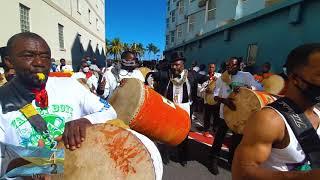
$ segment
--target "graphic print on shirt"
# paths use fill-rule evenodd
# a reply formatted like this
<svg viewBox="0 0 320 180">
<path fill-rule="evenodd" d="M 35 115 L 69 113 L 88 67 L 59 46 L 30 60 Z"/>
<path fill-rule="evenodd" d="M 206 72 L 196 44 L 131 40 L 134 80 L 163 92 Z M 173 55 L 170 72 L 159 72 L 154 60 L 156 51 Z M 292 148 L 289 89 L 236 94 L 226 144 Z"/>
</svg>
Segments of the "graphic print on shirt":
<svg viewBox="0 0 320 180">
<path fill-rule="evenodd" d="M 238 82 L 231 82 L 233 83 L 229 84 L 230 89 L 228 90 L 228 94 L 229 93 L 233 92 L 234 88 L 239 87 L 243 87 L 246 85 L 244 83 Z"/>
<path fill-rule="evenodd" d="M 307 171 L 312 170 L 312 169 L 308 160 L 307 161 L 307 157 L 305 160 L 300 163 L 289 163 L 291 164 L 287 163 L 286 165 L 289 171 Z"/>
<path fill-rule="evenodd" d="M 50 136 L 56 139 L 57 138 L 61 137 L 64 131 L 65 122 L 69 121 L 72 117 L 73 112 L 73 108 L 71 106 L 63 104 L 54 104 L 45 109 L 40 109 L 39 107 L 35 107 L 38 112 L 46 122 Z M 21 114 L 11 121 L 11 126 L 16 129 L 21 139 L 19 144 L 24 147 L 37 147 L 35 146 L 50 148 L 51 144 L 49 140 L 43 137 L 37 132 L 31 126 L 27 119 Z"/>
</svg>

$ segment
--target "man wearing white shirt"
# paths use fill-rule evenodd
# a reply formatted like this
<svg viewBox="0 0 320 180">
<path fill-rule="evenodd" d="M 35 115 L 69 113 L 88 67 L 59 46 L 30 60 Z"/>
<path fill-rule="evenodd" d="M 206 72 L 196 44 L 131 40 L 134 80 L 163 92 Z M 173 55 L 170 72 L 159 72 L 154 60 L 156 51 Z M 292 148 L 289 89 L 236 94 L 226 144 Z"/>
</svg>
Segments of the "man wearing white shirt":
<svg viewBox="0 0 320 180">
<path fill-rule="evenodd" d="M 206 102 L 206 98 L 204 98 L 204 117 L 203 116 L 204 124 L 204 136 L 208 137 L 212 137 L 209 132 L 207 132 L 210 128 L 210 124 L 211 115 L 213 118 L 213 126 L 215 127 L 218 121 L 219 117 L 219 110 L 220 104 L 211 105 Z M 215 72 L 216 68 L 216 65 L 214 64 L 209 64 L 208 73 L 209 80 L 205 82 L 201 85 L 201 88 L 200 93 L 205 94 L 202 96 L 204 97 L 206 93 L 207 94 L 213 94 L 212 89 L 210 89 L 209 84 L 213 82 L 211 81 L 217 81 L 217 79 L 219 79 L 221 75 L 220 73 Z"/>
<path fill-rule="evenodd" d="M 60 58 L 60 64 L 61 65 L 57 66 L 57 71 L 60 72 L 72 72 L 73 70 L 72 66 L 70 65 L 66 65 L 66 60 L 62 58 L 61 60 Z"/>
<path fill-rule="evenodd" d="M 121 64 L 120 66 L 116 65 L 111 68 L 111 70 L 107 70 L 103 76 L 102 82 L 103 83 L 99 84 L 98 91 L 98 95 L 102 96 L 104 98 L 110 98 L 112 95 L 114 91 L 120 84 L 123 79 L 130 78 L 135 78 L 140 80 L 145 83 L 145 79 L 142 73 L 137 68 L 136 57 L 134 53 L 130 51 L 126 51 L 122 53 L 121 58 Z"/>
<path fill-rule="evenodd" d="M 85 138 L 85 129 L 92 124 L 103 123 L 117 117 L 115 110 L 107 103 L 85 89 L 78 82 L 71 78 L 48 78 L 51 65 L 51 52 L 49 46 L 43 38 L 36 34 L 27 32 L 17 34 L 10 38 L 7 44 L 8 50 L 8 55 L 5 59 L 6 65 L 10 68 L 16 69 L 16 76 L 9 82 L 0 88 L 0 138 L 1 144 L 8 144 L 25 148 L 32 147 L 41 147 L 49 149 L 54 148 L 58 141 L 62 139 L 67 149 L 74 150 L 80 147 Z M 14 162 L 18 164 L 11 164 L 11 155 L 6 153 L 5 149 L 1 147 L 2 155 L 0 161 L 1 172 L 0 173 L 0 179 L 6 173 L 9 162 L 11 168 L 20 167 L 22 160 Z"/>
<path fill-rule="evenodd" d="M 98 80 L 96 76 L 94 74 L 90 69 L 89 66 L 86 61 L 83 61 L 82 60 L 80 69 L 81 68 L 79 72 L 73 74 L 72 77 L 72 78 L 77 79 L 84 79 L 86 83 L 90 89 L 91 92 L 95 93 L 98 86 Z"/>
<path fill-rule="evenodd" d="M 220 118 L 223 120 L 220 125 L 215 136 L 214 144 L 212 146 L 211 152 L 211 156 L 213 156 L 212 165 L 211 170 L 213 174 L 219 174 L 217 164 L 218 156 L 220 152 L 224 138 L 228 130 L 229 129 L 224 120 L 223 108 L 226 104 L 231 110 L 236 110 L 236 107 L 232 100 L 228 98 L 231 93 L 239 91 L 239 87 L 247 87 L 254 90 L 263 90 L 262 85 L 258 83 L 250 73 L 240 71 L 240 61 L 236 58 L 230 58 L 227 62 L 227 71 L 230 76 L 231 74 L 231 79 L 227 82 L 221 77 L 217 80 L 215 89 L 213 93 L 215 97 L 215 101 L 221 103 L 220 108 Z M 231 162 L 233 157 L 234 151 L 236 147 L 241 141 L 241 136 L 234 133 L 232 140 L 233 139 L 232 147 L 229 148 L 230 153 L 229 162 Z"/>
</svg>

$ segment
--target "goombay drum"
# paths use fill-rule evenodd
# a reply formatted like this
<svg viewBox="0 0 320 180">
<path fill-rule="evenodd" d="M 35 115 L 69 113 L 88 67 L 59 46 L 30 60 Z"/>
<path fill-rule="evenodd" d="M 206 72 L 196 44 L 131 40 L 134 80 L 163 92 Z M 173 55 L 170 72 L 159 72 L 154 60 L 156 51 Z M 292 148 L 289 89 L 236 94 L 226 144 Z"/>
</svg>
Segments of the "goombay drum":
<svg viewBox="0 0 320 180">
<path fill-rule="evenodd" d="M 156 149 L 156 147 L 153 142 L 142 135 L 110 124 L 102 124 L 100 125 L 96 125 L 87 128 L 86 139 L 81 145 L 81 148 L 74 151 L 65 150 L 64 171 L 63 178 L 59 175 L 53 175 L 52 179 L 78 180 L 99 179 L 107 179 L 114 180 L 112 179 L 127 180 L 157 180 L 162 178 L 162 162 L 160 154 Z"/>
<path fill-rule="evenodd" d="M 218 103 L 214 100 L 214 97 L 213 92 L 216 85 L 216 81 L 211 80 L 208 85 L 207 88 L 208 89 L 210 93 L 205 93 L 204 98 L 206 103 L 210 105 L 214 105 Z"/>
<path fill-rule="evenodd" d="M 268 93 L 277 95 L 281 93 L 285 86 L 285 81 L 281 76 L 277 75 L 271 75 L 271 76 L 267 78 L 262 81 L 262 84 L 266 93 L 267 91 Z"/>
<path fill-rule="evenodd" d="M 49 77 L 71 77 L 73 74 L 73 72 L 50 72 L 49 75 Z"/>
<path fill-rule="evenodd" d="M 146 75 L 150 72 L 152 71 L 148 68 L 146 67 L 140 67 L 139 69 L 141 73 L 142 73 L 145 78 L 146 78 Z"/>
<path fill-rule="evenodd" d="M 251 115 L 259 110 L 263 107 L 270 103 L 274 102 L 278 98 L 274 96 L 265 92 L 258 91 L 254 91 L 246 88 L 240 88 L 240 91 L 237 93 L 231 93 L 229 97 L 230 98 L 234 99 L 234 103 L 236 107 L 236 111 L 233 111 L 226 106 L 224 106 L 224 118 L 226 122 L 226 123 L 230 129 L 237 133 L 242 134 L 242 133 L 247 121 Z"/>
<path fill-rule="evenodd" d="M 127 79 L 122 87 L 117 88 L 110 99 L 110 103 L 116 111 L 119 119 L 124 120 L 130 127 L 130 128 L 151 138 L 171 145 L 178 145 L 187 137 L 191 124 L 189 116 L 187 112 L 181 108 L 165 98 L 149 87 L 145 85 L 137 79 L 131 78 L 132 79 Z"/>
</svg>

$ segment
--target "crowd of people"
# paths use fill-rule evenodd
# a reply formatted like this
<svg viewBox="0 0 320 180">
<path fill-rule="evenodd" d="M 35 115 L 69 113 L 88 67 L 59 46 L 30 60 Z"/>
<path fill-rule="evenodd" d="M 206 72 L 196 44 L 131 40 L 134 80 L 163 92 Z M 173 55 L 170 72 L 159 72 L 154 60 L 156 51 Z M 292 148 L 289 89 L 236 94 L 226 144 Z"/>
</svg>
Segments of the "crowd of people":
<svg viewBox="0 0 320 180">
<path fill-rule="evenodd" d="M 185 65 L 187 60 L 181 52 L 173 52 L 167 59 L 154 63 L 142 63 L 138 61 L 136 54 L 130 51 L 126 51 L 121 54 L 121 60 L 116 62 L 107 61 L 105 67 L 98 67 L 96 58 L 86 56 L 81 61 L 78 73 L 74 72 L 71 65 L 67 65 L 65 59 L 60 59 L 59 66 L 51 56 L 50 49 L 45 40 L 35 33 L 18 33 L 10 38 L 7 45 L 7 54 L 5 58 L 4 75 L 0 80 L 5 81 L 0 88 L 0 138 L 1 144 L 28 147 L 40 147 L 53 148 L 58 137 L 62 139 L 67 149 L 74 150 L 81 148 L 81 144 L 85 139 L 85 128 L 93 124 L 104 123 L 117 117 L 117 113 L 108 102 L 117 88 L 121 87 L 128 78 L 136 78 L 187 112 L 191 121 L 202 118 L 201 131 L 205 137 L 215 137 L 208 158 L 211 162 L 209 169 L 214 175 L 219 173 L 218 164 L 219 156 L 226 134 L 232 132 L 231 142 L 228 161 L 232 167 L 233 179 L 319 179 L 320 155 L 320 131 L 319 127 L 320 111 L 318 105 L 320 101 L 320 44 L 307 44 L 296 48 L 290 53 L 284 66 L 284 71 L 279 75 L 286 81 L 282 91 L 277 96 L 277 100 L 252 115 L 241 134 L 230 130 L 225 120 L 224 106 L 235 112 L 238 108 L 230 94 L 239 92 L 241 87 L 256 91 L 264 91 L 263 81 L 275 74 L 271 72 L 271 63 L 267 62 L 263 64 L 260 71 L 253 74 L 248 72 L 250 68 L 245 66 L 241 58 L 231 57 L 225 61 L 217 73 L 217 64 L 213 61 L 206 65 L 202 64 L 198 67 L 196 62 L 192 63 L 192 67 L 188 70 Z M 155 143 L 148 139 L 142 142 L 161 151 L 152 154 L 157 157 L 161 154 L 163 162 L 167 164 L 170 157 L 165 144 Z M 188 157 L 188 135 L 183 142 L 176 147 L 181 165 L 186 166 Z M 8 153 L 1 158 L 1 177 L 6 177 L 6 173 L 11 169 L 18 167 L 19 163 L 8 166 L 12 157 Z M 55 72 L 70 73 L 70 78 L 64 79 L 51 79 L 50 74 Z M 46 113 L 56 113 L 56 120 L 51 125 L 58 128 L 49 128 Z M 147 67 L 150 71 L 145 75 L 138 69 L 143 66 Z M 162 168 L 156 174 L 157 180 L 162 178 Z M 49 173 L 44 170 L 35 173 L 44 174 Z M 45 78 L 40 78 L 39 73 L 43 73 Z M 203 115 L 195 117 L 195 112 Z M 60 106 L 64 106 L 64 110 L 59 110 Z M 0 153 L 6 152 L 2 148 Z"/>
</svg>

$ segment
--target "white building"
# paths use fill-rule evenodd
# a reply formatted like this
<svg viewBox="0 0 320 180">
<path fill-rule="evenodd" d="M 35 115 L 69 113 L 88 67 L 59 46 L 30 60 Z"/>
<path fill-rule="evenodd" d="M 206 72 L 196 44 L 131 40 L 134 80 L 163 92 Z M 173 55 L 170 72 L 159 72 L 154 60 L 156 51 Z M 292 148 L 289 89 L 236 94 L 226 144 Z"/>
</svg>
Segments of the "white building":
<svg viewBox="0 0 320 180">
<path fill-rule="evenodd" d="M 82 57 L 86 55 L 97 58 L 99 62 L 104 62 L 105 46 L 105 0 L 1 0 L 0 5 L 1 5 L 0 16 L 1 22 L 0 47 L 4 47 L 11 36 L 17 33 L 27 31 L 35 32 L 44 38 L 50 46 L 52 53 L 52 57 L 58 60 L 64 57 L 69 64 L 78 65 Z"/>
<path fill-rule="evenodd" d="M 200 37 L 217 29 L 231 22 L 235 21 L 248 15 L 257 12 L 262 9 L 272 4 L 282 0 L 167 0 L 166 37 L 166 50 L 174 48 Z"/>
</svg>

